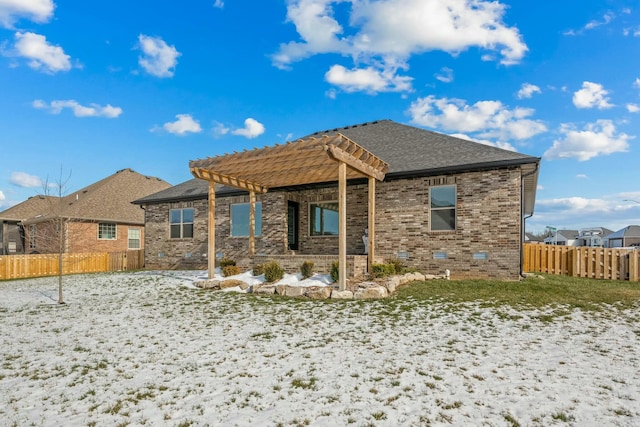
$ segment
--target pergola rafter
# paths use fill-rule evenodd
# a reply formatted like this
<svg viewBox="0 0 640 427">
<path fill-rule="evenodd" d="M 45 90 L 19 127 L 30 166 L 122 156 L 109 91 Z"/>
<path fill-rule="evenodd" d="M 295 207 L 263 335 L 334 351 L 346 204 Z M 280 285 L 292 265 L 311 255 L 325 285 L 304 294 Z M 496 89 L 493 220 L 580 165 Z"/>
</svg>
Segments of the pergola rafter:
<svg viewBox="0 0 640 427">
<path fill-rule="evenodd" d="M 353 141 L 340 134 L 317 138 L 310 138 L 273 146 L 191 161 L 190 168 L 193 175 L 197 178 L 209 181 L 209 275 L 212 276 L 215 265 L 215 184 L 218 183 L 249 191 L 251 200 L 250 223 L 254 223 L 255 193 L 266 193 L 269 189 L 276 188 L 339 181 L 339 232 L 340 290 L 346 287 L 346 180 L 365 177 L 369 179 L 369 266 L 373 261 L 375 251 L 374 247 L 375 180 L 382 181 L 389 167 L 387 163 Z M 255 247 L 253 233 L 250 233 L 249 248 L 251 256 Z"/>
</svg>

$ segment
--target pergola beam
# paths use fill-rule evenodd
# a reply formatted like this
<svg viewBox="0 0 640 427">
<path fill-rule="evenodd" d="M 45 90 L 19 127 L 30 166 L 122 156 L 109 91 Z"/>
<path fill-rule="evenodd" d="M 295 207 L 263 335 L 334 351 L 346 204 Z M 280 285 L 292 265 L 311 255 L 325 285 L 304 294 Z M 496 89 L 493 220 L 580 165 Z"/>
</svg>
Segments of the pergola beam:
<svg viewBox="0 0 640 427">
<path fill-rule="evenodd" d="M 250 192 L 264 193 L 268 192 L 268 188 L 260 184 L 244 180 L 243 179 L 196 167 L 191 169 L 192 174 L 196 177 L 204 180 L 211 181 L 230 186 L 246 190 Z"/>
<path fill-rule="evenodd" d="M 371 166 L 341 149 L 333 145 L 328 146 L 328 151 L 335 160 L 345 163 L 351 168 L 361 173 L 366 176 L 371 176 L 381 181 L 384 179 L 385 173 Z"/>
</svg>

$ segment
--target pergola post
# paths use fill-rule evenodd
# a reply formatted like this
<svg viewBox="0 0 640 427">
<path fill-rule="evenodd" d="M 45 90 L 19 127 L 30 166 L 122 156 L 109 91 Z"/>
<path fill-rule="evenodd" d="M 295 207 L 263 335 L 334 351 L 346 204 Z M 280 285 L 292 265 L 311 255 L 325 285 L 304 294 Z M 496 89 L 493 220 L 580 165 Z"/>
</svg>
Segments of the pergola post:
<svg viewBox="0 0 640 427">
<path fill-rule="evenodd" d="M 339 162 L 339 290 L 342 291 L 346 290 L 347 253 L 346 236 L 346 184 L 347 180 L 346 176 L 347 166 L 345 162 Z"/>
<path fill-rule="evenodd" d="M 367 267 L 370 274 L 373 270 L 373 264 L 375 261 L 375 204 L 376 181 L 374 177 L 369 177 L 368 182 L 368 260 Z"/>
<path fill-rule="evenodd" d="M 215 243 L 215 181 L 209 181 L 208 204 L 208 279 L 213 279 L 215 272 L 215 262 L 216 258 Z"/>
<path fill-rule="evenodd" d="M 249 255 L 253 257 L 255 254 L 255 213 L 256 195 L 254 191 L 249 191 L 250 198 L 249 219 Z"/>
</svg>

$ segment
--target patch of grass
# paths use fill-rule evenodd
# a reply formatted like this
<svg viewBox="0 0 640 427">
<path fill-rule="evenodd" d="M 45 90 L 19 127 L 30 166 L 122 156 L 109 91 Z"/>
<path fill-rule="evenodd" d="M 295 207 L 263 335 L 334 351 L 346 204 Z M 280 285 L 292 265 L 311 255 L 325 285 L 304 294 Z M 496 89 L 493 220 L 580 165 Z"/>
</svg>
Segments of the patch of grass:
<svg viewBox="0 0 640 427">
<path fill-rule="evenodd" d="M 399 289 L 395 301 L 408 299 L 460 303 L 482 301 L 488 306 L 503 306 L 540 308 L 547 307 L 565 307 L 554 315 L 566 315 L 567 309 L 576 308 L 589 311 L 602 311 L 605 305 L 621 308 L 630 308 L 637 305 L 640 300 L 640 283 L 625 281 L 601 280 L 551 275 L 541 275 L 541 277 L 529 277 L 518 282 L 491 280 L 432 280 L 428 282 L 417 282 Z M 540 320 L 549 321 L 548 317 Z"/>
<path fill-rule="evenodd" d="M 574 417 L 568 414 L 563 411 L 559 411 L 551 415 L 554 420 L 556 420 L 566 422 L 574 421 Z"/>
<path fill-rule="evenodd" d="M 311 379 L 305 380 L 301 378 L 297 378 L 293 379 L 291 383 L 292 387 L 296 388 L 309 389 L 315 389 L 315 384 L 317 380 L 317 378 L 313 377 L 309 378 Z"/>
</svg>

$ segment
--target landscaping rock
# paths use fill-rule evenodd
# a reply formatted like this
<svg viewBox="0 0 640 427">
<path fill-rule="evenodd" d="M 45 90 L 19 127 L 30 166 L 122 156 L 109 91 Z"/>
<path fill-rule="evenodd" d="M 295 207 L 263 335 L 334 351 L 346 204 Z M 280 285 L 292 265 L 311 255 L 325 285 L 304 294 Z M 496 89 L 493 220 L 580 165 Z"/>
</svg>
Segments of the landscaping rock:
<svg viewBox="0 0 640 427">
<path fill-rule="evenodd" d="M 305 292 L 305 288 L 304 287 L 296 286 L 286 286 L 284 295 L 288 297 L 300 297 L 304 296 Z"/>
<path fill-rule="evenodd" d="M 210 289 L 219 290 L 220 288 L 220 281 L 216 280 L 205 280 L 203 281 L 198 281 L 194 282 L 194 285 L 200 288 L 205 289 Z"/>
<path fill-rule="evenodd" d="M 220 289 L 225 289 L 235 287 L 240 287 L 245 283 L 239 280 L 233 279 L 229 279 L 227 280 L 223 280 L 219 285 Z"/>
<path fill-rule="evenodd" d="M 258 294 L 275 294 L 276 290 L 276 286 L 271 284 L 267 284 L 269 285 L 254 285 L 252 288 L 252 292 Z"/>
<path fill-rule="evenodd" d="M 388 293 L 386 288 L 382 286 L 378 285 L 359 289 L 354 293 L 354 299 L 371 299 L 384 298 L 388 296 Z"/>
<path fill-rule="evenodd" d="M 389 278 L 388 278 L 386 282 L 384 284 L 389 294 L 394 293 L 400 285 L 401 284 L 400 277 L 398 276 L 393 276 Z"/>
<path fill-rule="evenodd" d="M 311 299 L 328 299 L 331 294 L 331 288 L 326 286 L 314 286 L 312 287 L 308 287 L 304 293 L 305 296 Z"/>
<path fill-rule="evenodd" d="M 330 298 L 335 299 L 353 299 L 355 294 L 351 291 L 347 290 L 342 291 L 334 289 L 331 292 Z"/>
</svg>

